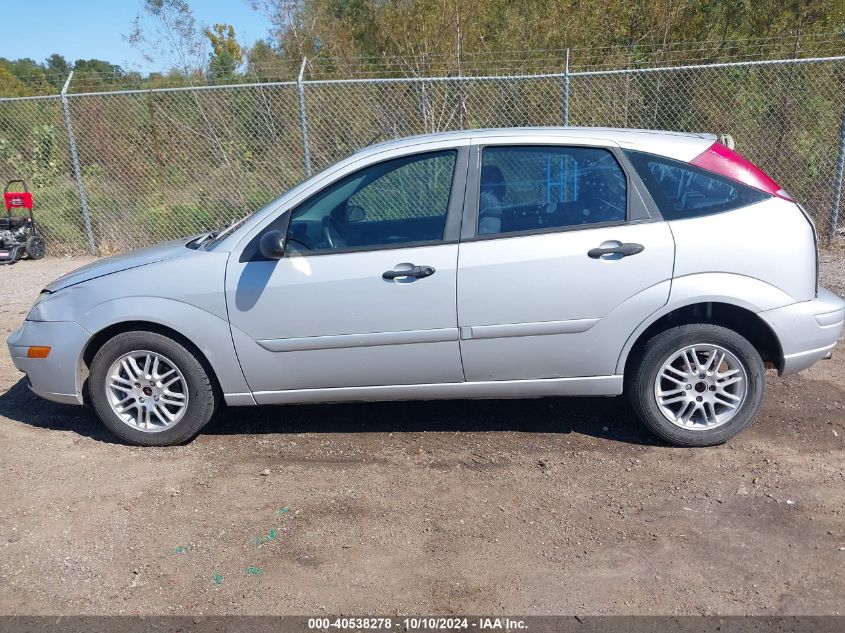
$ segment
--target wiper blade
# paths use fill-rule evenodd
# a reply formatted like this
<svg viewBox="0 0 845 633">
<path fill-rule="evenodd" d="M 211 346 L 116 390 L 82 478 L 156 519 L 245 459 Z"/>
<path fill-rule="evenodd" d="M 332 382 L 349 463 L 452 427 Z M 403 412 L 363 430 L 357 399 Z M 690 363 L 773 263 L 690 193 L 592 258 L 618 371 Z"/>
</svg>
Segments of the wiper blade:
<svg viewBox="0 0 845 633">
<path fill-rule="evenodd" d="M 216 229 L 200 236 L 191 242 L 193 246 L 197 247 L 207 242 L 207 241 L 215 239 L 219 233 L 221 229 Z"/>
</svg>

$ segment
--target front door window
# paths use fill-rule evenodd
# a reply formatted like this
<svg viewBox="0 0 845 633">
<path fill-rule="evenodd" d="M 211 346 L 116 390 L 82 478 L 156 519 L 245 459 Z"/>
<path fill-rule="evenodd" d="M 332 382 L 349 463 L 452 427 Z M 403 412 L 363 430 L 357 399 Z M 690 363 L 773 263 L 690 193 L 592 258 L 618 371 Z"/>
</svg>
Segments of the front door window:
<svg viewBox="0 0 845 633">
<path fill-rule="evenodd" d="M 287 235 L 287 249 L 302 254 L 321 252 L 366 250 L 376 247 L 396 247 L 431 244 L 442 240 L 445 227 L 457 151 L 449 150 L 408 156 L 371 165 L 342 179 L 311 198 L 293 211 Z"/>
</svg>

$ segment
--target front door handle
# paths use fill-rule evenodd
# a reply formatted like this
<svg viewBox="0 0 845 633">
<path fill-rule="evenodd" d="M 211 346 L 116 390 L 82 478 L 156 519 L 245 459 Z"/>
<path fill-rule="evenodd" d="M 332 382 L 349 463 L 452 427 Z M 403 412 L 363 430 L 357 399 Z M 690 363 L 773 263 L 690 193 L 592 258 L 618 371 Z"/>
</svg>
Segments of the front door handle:
<svg viewBox="0 0 845 633">
<path fill-rule="evenodd" d="M 588 251 L 587 255 L 591 258 L 598 259 L 606 255 L 619 255 L 620 257 L 624 257 L 638 254 L 644 250 L 644 246 L 637 243 L 623 243 L 615 246 L 603 247 L 594 248 Z"/>
<path fill-rule="evenodd" d="M 401 280 L 411 281 L 415 279 L 419 279 L 433 275 L 436 271 L 435 267 L 427 266 L 418 266 L 410 264 L 400 264 L 401 268 L 385 271 L 382 275 L 383 279 L 388 281 Z"/>
</svg>

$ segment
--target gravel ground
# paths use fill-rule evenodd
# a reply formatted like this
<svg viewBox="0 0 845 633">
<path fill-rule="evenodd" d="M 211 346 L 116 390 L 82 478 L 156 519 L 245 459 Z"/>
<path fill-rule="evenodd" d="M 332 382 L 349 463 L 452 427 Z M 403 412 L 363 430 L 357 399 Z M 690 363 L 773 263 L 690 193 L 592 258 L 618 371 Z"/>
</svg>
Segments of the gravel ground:
<svg viewBox="0 0 845 633">
<path fill-rule="evenodd" d="M 845 297 L 845 240 L 842 240 L 843 243 L 836 249 L 821 251 L 820 256 L 820 279 L 822 284 L 831 291 L 840 296 Z"/>
<path fill-rule="evenodd" d="M 294 406 L 224 411 L 190 446 L 142 449 L 115 444 L 86 409 L 50 404 L 31 395 L 4 350 L 0 355 L 0 614 L 518 613 L 523 614 L 832 614 L 845 612 L 845 353 L 785 380 L 769 372 L 767 402 L 755 425 L 730 443 L 710 450 L 665 447 L 641 429 L 622 399 L 564 399 Z M 77 258 L 24 262 L 0 269 L 0 311 L 5 332 L 16 327 L 44 283 L 87 261 Z M 830 251 L 822 257 L 823 284 L 845 296 L 845 251 Z"/>
</svg>

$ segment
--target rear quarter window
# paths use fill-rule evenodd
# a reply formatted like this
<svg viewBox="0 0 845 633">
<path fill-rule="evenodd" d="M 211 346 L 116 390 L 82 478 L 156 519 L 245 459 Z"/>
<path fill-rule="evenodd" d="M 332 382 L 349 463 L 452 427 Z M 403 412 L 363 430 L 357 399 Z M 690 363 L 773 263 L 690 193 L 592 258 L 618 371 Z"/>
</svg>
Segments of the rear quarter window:
<svg viewBox="0 0 845 633">
<path fill-rule="evenodd" d="M 645 184 L 664 219 L 673 220 L 698 217 L 732 210 L 753 204 L 772 197 L 765 192 L 684 162 L 642 152 L 626 151 L 626 155 Z"/>
</svg>

